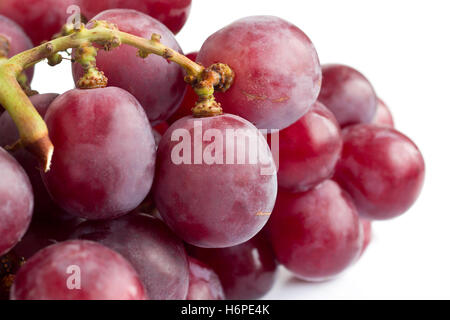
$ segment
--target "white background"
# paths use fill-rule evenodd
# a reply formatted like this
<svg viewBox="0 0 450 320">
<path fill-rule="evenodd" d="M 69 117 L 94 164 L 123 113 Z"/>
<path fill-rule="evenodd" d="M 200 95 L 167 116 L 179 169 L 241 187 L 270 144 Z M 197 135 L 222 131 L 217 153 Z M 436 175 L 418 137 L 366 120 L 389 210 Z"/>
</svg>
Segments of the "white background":
<svg viewBox="0 0 450 320">
<path fill-rule="evenodd" d="M 265 297 L 271 299 L 383 299 L 450 298 L 450 186 L 449 182 L 450 174 L 450 120 L 450 3 L 446 0 L 413 1 L 401 0 L 392 1 L 324 0 L 307 1 L 303 0 L 193 0 L 191 15 L 185 27 L 177 37 L 185 53 L 198 50 L 209 35 L 237 19 L 245 16 L 264 14 L 276 15 L 295 23 L 313 40 L 322 63 L 338 62 L 350 65 L 360 70 L 371 80 L 379 96 L 387 102 L 393 113 L 397 128 L 413 139 L 424 154 L 427 168 L 425 185 L 421 197 L 411 210 L 398 219 L 374 224 L 374 238 L 363 258 L 352 268 L 335 280 L 318 284 L 309 284 L 295 280 L 284 270 L 280 271 L 275 288 Z M 73 87 L 69 61 L 52 69 L 44 63 L 38 64 L 32 87 L 42 93 L 53 92 L 61 93 Z"/>
</svg>

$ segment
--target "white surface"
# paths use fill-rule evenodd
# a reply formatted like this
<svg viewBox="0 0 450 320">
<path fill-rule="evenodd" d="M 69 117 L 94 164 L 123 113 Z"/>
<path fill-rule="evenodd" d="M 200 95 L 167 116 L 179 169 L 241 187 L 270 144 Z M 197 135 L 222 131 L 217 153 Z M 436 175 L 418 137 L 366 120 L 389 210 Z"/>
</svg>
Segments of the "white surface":
<svg viewBox="0 0 450 320">
<path fill-rule="evenodd" d="M 336 280 L 320 284 L 308 284 L 293 280 L 284 270 L 280 274 L 276 285 L 266 298 L 275 299 L 324 299 L 371 298 L 380 299 L 403 298 L 450 298 L 450 209 L 449 202 L 450 130 L 450 43 L 449 39 L 450 23 L 448 16 L 450 5 L 447 0 L 414 1 L 408 0 L 351 1 L 317 0 L 313 1 L 255 0 L 195 0 L 188 23 L 177 38 L 185 52 L 198 50 L 205 39 L 216 30 L 237 19 L 248 15 L 267 14 L 277 15 L 298 25 L 314 41 L 322 63 L 335 62 L 348 64 L 360 70 L 371 80 L 379 95 L 391 108 L 398 128 L 413 139 L 421 149 L 425 157 L 427 168 L 425 187 L 419 200 L 407 214 L 393 221 L 375 223 L 374 228 L 374 239 L 361 261 Z M 51 70 L 44 63 L 37 66 L 33 87 L 41 92 L 63 92 L 73 87 L 69 61 Z"/>
</svg>

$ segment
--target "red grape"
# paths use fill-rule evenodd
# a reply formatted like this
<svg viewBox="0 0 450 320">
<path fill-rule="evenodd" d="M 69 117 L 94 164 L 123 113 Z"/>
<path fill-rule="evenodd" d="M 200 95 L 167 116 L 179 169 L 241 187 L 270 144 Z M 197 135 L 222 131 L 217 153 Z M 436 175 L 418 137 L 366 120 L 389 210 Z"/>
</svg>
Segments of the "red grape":
<svg viewBox="0 0 450 320">
<path fill-rule="evenodd" d="M 209 267 L 203 263 L 191 257 L 188 257 L 189 265 L 189 287 L 188 294 L 186 300 L 224 300 L 225 296 L 220 280 L 216 273 Z"/>
<path fill-rule="evenodd" d="M 396 217 L 407 211 L 417 198 L 423 185 L 425 169 L 424 160 L 418 148 L 410 139 L 394 129 L 370 124 L 347 127 L 343 132 L 344 145 L 341 159 L 336 168 L 336 179 L 345 190 L 349 192 L 355 202 L 360 215 L 367 219 L 382 220 Z"/>
<path fill-rule="evenodd" d="M 86 241 L 75 240 L 59 243 L 43 249 L 36 254 L 19 270 L 11 291 L 11 300 L 146 300 L 145 290 L 134 269 L 121 255 L 97 243 Z M 76 277 L 78 273 L 81 286 L 77 287 Z"/>
<path fill-rule="evenodd" d="M 39 164 L 35 157 L 22 148 L 12 153 L 12 154 L 25 170 L 30 180 L 33 190 L 35 202 L 34 209 L 34 218 L 66 218 L 67 214 L 57 209 L 58 207 L 51 198 L 43 183 L 39 168 Z M 0 116 L 0 145 L 2 146 L 11 145 L 20 138 L 15 124 L 9 114 L 7 113 Z M 29 98 L 41 116 L 44 117 L 50 103 L 59 95 L 50 93 L 48 94 L 38 94 Z"/>
<path fill-rule="evenodd" d="M 17 23 L 4 16 L 0 15 L 0 37 L 5 37 L 9 44 L 9 50 L 8 57 L 11 57 L 23 51 L 31 49 L 33 45 L 29 37 Z M 34 67 L 31 68 L 27 69 L 26 73 L 29 83 L 33 79 Z M 2 6 L 5 1 L 0 1 L 0 14 L 2 14 Z"/>
<path fill-rule="evenodd" d="M 176 121 L 186 116 L 192 115 L 192 108 L 194 108 L 198 100 L 198 96 L 195 92 L 191 85 L 187 85 L 187 88 L 186 93 L 182 102 L 180 106 L 177 110 L 167 121 L 168 123 L 172 124 Z M 198 54 L 198 52 L 194 52 L 186 55 L 191 60 L 195 61 Z"/>
<path fill-rule="evenodd" d="M 82 13 L 89 19 L 93 18 L 96 14 L 104 10 L 118 8 L 129 9 L 133 9 L 149 15 L 163 23 L 176 35 L 184 25 L 189 15 L 192 0 L 138 0 L 102 0 L 98 1 L 86 0 L 81 0 L 80 6 L 81 4 Z"/>
<path fill-rule="evenodd" d="M 377 110 L 373 119 L 372 123 L 383 126 L 385 126 L 393 128 L 395 127 L 393 118 L 391 113 L 389 109 L 386 104 L 382 100 L 378 98 Z"/>
<path fill-rule="evenodd" d="M 279 186 L 286 190 L 294 192 L 305 191 L 313 187 L 319 183 L 329 178 L 333 175 L 335 166 L 339 159 L 342 147 L 342 140 L 340 127 L 332 113 L 324 106 L 320 103 L 316 102 L 308 113 L 295 123 L 289 127 L 279 132 L 279 163 L 278 180 Z M 272 141 L 269 136 L 268 141 Z"/>
<path fill-rule="evenodd" d="M 208 38 L 198 54 L 197 61 L 206 66 L 219 62 L 228 64 L 236 73 L 235 81 L 232 87 L 225 93 L 217 93 L 216 97 L 226 112 L 238 115 L 250 121 L 257 127 L 263 129 L 284 129 L 295 122 L 304 115 L 315 101 L 320 91 L 321 79 L 321 70 L 316 50 L 308 37 L 298 28 L 292 24 L 279 18 L 271 16 L 256 16 L 241 19 L 220 30 Z"/>
<path fill-rule="evenodd" d="M 136 49 L 125 45 L 108 52 L 102 50 L 98 51 L 97 62 L 98 68 L 106 73 L 109 85 L 119 87 L 128 91 L 141 103 L 152 125 L 156 124 L 167 119 L 177 109 L 183 98 L 186 87 L 183 77 L 184 73 L 181 67 L 158 56 L 151 55 L 144 59 L 136 58 Z M 145 38 L 150 39 L 154 32 L 162 36 L 161 43 L 179 52 L 181 49 L 172 33 L 158 21 L 147 15 L 133 10 L 121 9 L 111 9 L 103 12 L 94 17 L 93 20 L 105 20 L 118 26 L 121 31 Z M 73 67 L 73 74 L 76 82 L 83 74 L 83 70 L 77 62 Z M 88 27 L 93 25 L 89 22 Z"/>
<path fill-rule="evenodd" d="M 371 241 L 372 235 L 372 223 L 370 220 L 360 219 L 360 221 L 362 225 L 364 236 L 363 246 L 362 248 L 361 255 L 365 252 L 367 248 Z"/>
<path fill-rule="evenodd" d="M 191 244 L 203 247 L 226 247 L 236 245 L 246 241 L 255 235 L 266 223 L 272 210 L 276 198 L 277 184 L 274 161 L 263 135 L 249 122 L 237 116 L 225 114 L 224 115 L 204 118 L 185 117 L 172 125 L 162 138 L 158 148 L 156 176 L 153 194 L 157 207 L 163 218 L 179 237 Z"/>
<path fill-rule="evenodd" d="M 277 267 L 274 254 L 269 242 L 260 235 L 257 236 L 246 242 L 237 246 L 227 248 L 215 249 L 207 249 L 190 246 L 188 248 L 189 253 L 194 257 L 212 267 L 219 277 L 223 287 L 227 299 L 256 299 L 266 294 L 272 287 L 274 283 Z"/>
<path fill-rule="evenodd" d="M 17 244 L 26 232 L 31 220 L 34 202 L 31 184 L 25 172 L 16 160 L 5 151 L 4 149 L 0 148 L 0 171 L 1 175 L 0 184 L 0 256 L 7 252 Z"/>
<path fill-rule="evenodd" d="M 301 279 L 309 281 L 322 281 L 336 276 L 353 263 L 360 255 L 363 243 L 363 234 L 356 209 L 350 197 L 333 181 L 327 180 L 312 190 L 296 194 L 279 191 L 275 208 L 269 223 L 269 232 L 273 248 L 279 262 Z"/>
<path fill-rule="evenodd" d="M 80 225 L 74 232 L 73 237 L 95 241 L 100 243 L 116 251 L 126 258 L 135 268 L 145 287 L 149 298 L 153 300 L 186 299 L 189 283 L 189 275 L 187 258 L 183 244 L 161 220 L 142 214 L 132 214 L 115 220 L 106 221 L 86 222 Z"/>
<path fill-rule="evenodd" d="M 23 27 L 24 29 L 33 41 L 34 45 L 39 45 L 44 41 L 51 40 L 52 36 L 60 31 L 63 25 L 66 23 L 70 16 L 66 11 L 70 5 L 77 4 L 79 0 L 2 0 L 0 3 L 0 14 L 7 16 Z"/>
<path fill-rule="evenodd" d="M 342 127 L 349 125 L 361 123 L 370 123 L 375 115 L 377 104 L 377 96 L 370 82 L 358 71 L 348 66 L 335 64 L 331 65 L 324 65 L 322 68 L 323 78 L 321 91 L 318 99 L 333 112 L 336 118 Z"/>
<path fill-rule="evenodd" d="M 114 87 L 82 90 L 76 88 L 63 94 L 54 100 L 46 114 L 45 118 L 49 131 L 49 135 L 55 147 L 51 171 L 42 175 L 47 188 L 55 201 L 66 211 L 73 215 L 88 219 L 104 219 L 116 217 L 127 213 L 137 207 L 149 192 L 153 180 L 155 159 L 155 144 L 150 125 L 141 106 L 133 96 L 124 90 Z"/>
</svg>

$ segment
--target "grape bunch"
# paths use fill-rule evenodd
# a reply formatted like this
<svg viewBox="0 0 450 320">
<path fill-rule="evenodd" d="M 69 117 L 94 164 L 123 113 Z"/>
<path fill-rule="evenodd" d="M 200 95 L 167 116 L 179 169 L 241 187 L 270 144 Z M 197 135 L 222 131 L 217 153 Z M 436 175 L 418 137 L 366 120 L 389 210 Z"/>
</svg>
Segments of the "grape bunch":
<svg viewBox="0 0 450 320">
<path fill-rule="evenodd" d="M 199 50 L 185 56 L 175 37 L 188 18 L 191 0 L 154 1 L 100 0 L 45 0 L 36 5 L 26 0 L 7 0 L 0 2 L 0 81 L 14 86 L 0 86 L 0 103 L 8 112 L 0 114 L 0 298 L 16 300 L 153 300 L 258 299 L 273 287 L 280 264 L 301 280 L 315 282 L 333 279 L 359 260 L 371 241 L 372 221 L 387 220 L 405 214 L 418 198 L 426 173 L 423 156 L 413 141 L 395 129 L 392 114 L 367 78 L 353 67 L 337 64 L 321 65 L 315 48 L 309 37 L 295 25 L 275 16 L 254 16 L 238 20 L 211 35 Z M 50 64 L 62 62 L 57 52 L 72 48 L 72 69 L 75 88 L 59 95 L 52 93 L 35 94 L 30 88 L 35 60 L 48 59 Z M 78 28 L 68 18 L 69 5 L 76 5 L 85 23 Z M 14 76 L 7 77 L 7 66 L 17 66 Z M 33 49 L 30 37 L 35 45 L 57 38 Z M 42 149 L 47 157 L 42 167 Z"/>
</svg>

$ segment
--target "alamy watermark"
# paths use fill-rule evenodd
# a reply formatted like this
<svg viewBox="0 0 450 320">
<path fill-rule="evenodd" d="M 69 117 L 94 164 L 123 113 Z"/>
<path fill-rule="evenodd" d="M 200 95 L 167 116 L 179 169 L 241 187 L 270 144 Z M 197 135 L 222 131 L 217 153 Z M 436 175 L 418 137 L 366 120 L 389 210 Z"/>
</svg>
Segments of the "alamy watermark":
<svg viewBox="0 0 450 320">
<path fill-rule="evenodd" d="M 66 12 L 69 16 L 67 20 L 66 21 L 67 24 L 73 24 L 75 28 L 75 29 L 79 29 L 81 26 L 82 21 L 81 16 L 81 10 L 79 6 L 75 5 L 70 5 L 69 7 L 68 5 Z"/>
<path fill-rule="evenodd" d="M 277 173 L 279 154 L 279 131 L 253 128 L 241 129 L 234 129 L 228 128 L 224 130 L 210 128 L 203 131 L 203 121 L 199 120 L 194 120 L 193 130 L 189 130 L 182 128 L 175 129 L 170 136 L 172 142 L 179 142 L 171 148 L 171 159 L 174 164 L 179 165 L 197 165 L 201 164 L 212 165 L 245 165 L 243 164 L 255 165 L 259 164 L 261 167 L 260 175 L 273 175 Z M 270 139 L 271 149 L 268 146 L 266 139 Z"/>
<path fill-rule="evenodd" d="M 81 290 L 81 269 L 79 266 L 75 265 L 71 265 L 67 267 L 66 272 L 66 273 L 70 275 L 67 279 L 66 281 L 66 285 L 69 290 Z"/>
</svg>

